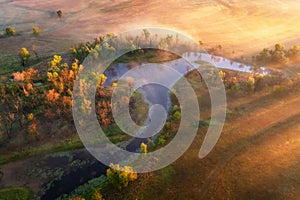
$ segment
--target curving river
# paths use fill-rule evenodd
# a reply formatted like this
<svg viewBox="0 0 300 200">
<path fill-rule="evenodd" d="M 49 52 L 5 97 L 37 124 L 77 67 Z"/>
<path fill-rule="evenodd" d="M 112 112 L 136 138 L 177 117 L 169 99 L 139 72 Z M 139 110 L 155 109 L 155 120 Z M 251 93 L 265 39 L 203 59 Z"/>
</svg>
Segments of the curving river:
<svg viewBox="0 0 300 200">
<path fill-rule="evenodd" d="M 255 72 L 253 67 L 244 65 L 224 58 L 203 53 L 198 53 L 192 52 L 184 54 L 182 58 L 171 61 L 160 63 L 161 68 L 148 71 L 143 77 L 148 77 L 150 81 L 154 77 L 154 79 L 172 79 L 169 72 L 163 69 L 165 67 L 169 67 L 176 71 L 181 77 L 191 70 L 202 66 L 197 62 L 201 61 L 208 62 L 221 69 L 230 69 L 238 72 L 251 73 L 260 73 L 265 75 L 271 72 L 272 70 L 262 67 L 256 68 Z M 93 164 L 79 170 L 70 172 L 69 174 L 65 175 L 58 181 L 54 181 L 51 188 L 41 197 L 42 200 L 55 199 L 63 194 L 67 194 L 74 190 L 77 187 L 85 183 L 91 179 L 105 174 L 108 167 L 96 160 Z M 144 99 L 149 105 L 160 104 L 168 111 L 170 106 L 169 88 L 156 84 L 147 84 L 137 89 L 144 95 Z M 110 85 L 115 81 L 123 79 L 126 80 L 126 74 L 137 67 L 142 68 L 143 66 L 147 67 L 147 63 L 142 63 L 138 66 L 133 67 L 124 63 L 119 64 L 109 67 L 105 72 L 106 77 L 107 75 L 106 86 Z M 143 138 L 133 137 L 127 144 L 125 148 L 127 150 L 133 152 L 140 148 L 141 142 L 147 143 L 147 139 Z M 172 83 L 175 84 L 178 79 L 173 78 Z M 91 155 L 86 154 L 87 157 L 91 157 Z M 144 123 L 147 123 L 148 118 Z"/>
</svg>

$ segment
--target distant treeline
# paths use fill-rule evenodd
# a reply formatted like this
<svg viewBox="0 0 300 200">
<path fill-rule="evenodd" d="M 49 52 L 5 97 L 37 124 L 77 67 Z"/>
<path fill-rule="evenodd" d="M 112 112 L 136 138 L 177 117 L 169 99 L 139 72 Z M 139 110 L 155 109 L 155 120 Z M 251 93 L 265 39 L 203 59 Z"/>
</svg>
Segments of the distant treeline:
<svg viewBox="0 0 300 200">
<path fill-rule="evenodd" d="M 288 50 L 284 45 L 280 44 L 275 44 L 274 49 L 264 48 L 260 53 L 255 56 L 253 56 L 253 60 L 258 64 L 270 64 L 281 63 L 285 63 L 291 60 L 297 59 L 299 57 L 300 53 L 300 49 L 299 45 L 295 45 L 291 47 Z"/>
</svg>

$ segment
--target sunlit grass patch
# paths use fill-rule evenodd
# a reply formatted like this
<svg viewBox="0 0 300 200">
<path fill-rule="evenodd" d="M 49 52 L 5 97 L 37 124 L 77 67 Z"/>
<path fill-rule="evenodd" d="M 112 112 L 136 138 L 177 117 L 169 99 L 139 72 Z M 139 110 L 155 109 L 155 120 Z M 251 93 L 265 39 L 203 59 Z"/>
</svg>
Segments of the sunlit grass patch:
<svg viewBox="0 0 300 200">
<path fill-rule="evenodd" d="M 26 187 L 12 187 L 8 188 L 2 189 L 0 191 L 0 199 L 3 200 L 31 200 L 33 197 L 33 192 L 30 188 Z"/>
</svg>

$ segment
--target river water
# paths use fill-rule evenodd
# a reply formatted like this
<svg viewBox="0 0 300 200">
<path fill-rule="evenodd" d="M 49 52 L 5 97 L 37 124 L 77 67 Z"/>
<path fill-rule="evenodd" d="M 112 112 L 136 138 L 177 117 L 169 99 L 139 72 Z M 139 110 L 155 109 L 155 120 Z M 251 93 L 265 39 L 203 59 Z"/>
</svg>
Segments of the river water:
<svg viewBox="0 0 300 200">
<path fill-rule="evenodd" d="M 229 69 L 237 72 L 250 73 L 259 73 L 266 75 L 273 70 L 262 67 L 254 69 L 253 67 L 241 64 L 224 58 L 203 53 L 197 53 L 193 52 L 184 54 L 182 58 L 176 60 L 160 63 L 161 69 L 154 69 L 143 76 L 152 79 L 170 79 L 170 74 L 162 68 L 166 67 L 170 67 L 180 74 L 181 77 L 194 68 L 201 67 L 200 61 L 208 62 L 221 69 Z M 58 181 L 54 181 L 51 188 L 42 196 L 41 200 L 54 199 L 60 196 L 60 195 L 69 193 L 77 187 L 82 184 L 93 178 L 98 177 L 101 175 L 105 175 L 107 167 L 98 161 L 96 161 L 89 166 L 76 171 L 71 172 L 63 177 Z M 169 89 L 163 86 L 156 84 L 146 84 L 137 90 L 143 93 L 145 101 L 150 105 L 159 104 L 163 106 L 167 112 L 170 107 Z M 124 63 L 120 63 L 109 68 L 105 72 L 106 77 L 107 75 L 106 86 L 110 85 L 115 81 L 122 79 L 126 80 L 126 75 L 130 70 L 134 70 L 137 67 L 147 66 L 146 62 L 134 67 Z M 127 150 L 133 152 L 140 148 L 141 142 L 147 143 L 147 138 L 140 138 L 136 137 L 131 139 L 127 144 L 125 148 Z M 175 84 L 178 78 L 174 80 L 170 80 Z M 95 171 L 97 173 L 90 173 Z M 146 119 L 145 123 L 148 123 Z M 89 157 L 92 155 L 86 155 Z"/>
</svg>

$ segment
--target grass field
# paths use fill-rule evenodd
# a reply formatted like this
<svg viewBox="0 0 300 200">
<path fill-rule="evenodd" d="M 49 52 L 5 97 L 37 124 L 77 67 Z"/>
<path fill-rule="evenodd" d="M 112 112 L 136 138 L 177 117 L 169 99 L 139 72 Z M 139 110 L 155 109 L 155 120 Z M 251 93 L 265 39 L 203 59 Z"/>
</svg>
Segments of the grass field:
<svg viewBox="0 0 300 200">
<path fill-rule="evenodd" d="M 9 188 L 0 190 L 0 199 L 7 200 L 17 200 L 15 199 L 23 200 L 27 200 L 33 198 L 33 193 L 29 188 L 23 187 L 13 187 Z"/>
<path fill-rule="evenodd" d="M 299 99 L 300 91 L 296 86 L 285 91 L 284 95 L 276 95 L 271 91 L 269 94 L 265 92 L 261 92 L 246 98 L 229 98 L 228 103 L 228 107 L 232 112 L 227 118 L 221 137 L 213 151 L 205 158 L 201 160 L 198 157 L 199 150 L 206 132 L 206 127 L 200 128 L 193 144 L 185 154 L 178 160 L 167 168 L 143 176 L 140 181 L 136 183 L 122 194 L 128 199 L 189 199 L 299 199 L 300 180 L 299 161 L 300 156 L 299 151 L 300 144 L 299 127 L 300 114 L 299 103 Z M 119 196 L 111 199 L 117 199 L 121 196 Z"/>
<path fill-rule="evenodd" d="M 69 46 L 76 42 L 84 42 L 105 32 L 120 32 L 143 27 L 163 27 L 177 30 L 185 34 L 192 36 L 196 41 L 201 40 L 208 45 L 220 44 L 227 48 L 229 55 L 234 49 L 237 56 L 250 54 L 279 42 L 286 44 L 292 44 L 299 39 L 299 11 L 298 13 L 299 2 L 291 0 L 283 1 L 278 0 L 271 4 L 267 1 L 231 1 L 217 0 L 209 1 L 205 0 L 197 1 L 182 1 L 170 0 L 163 3 L 157 0 L 149 2 L 145 4 L 142 0 L 126 1 L 80 1 L 75 5 L 68 0 L 63 2 L 56 0 L 51 2 L 31 1 L 17 1 L 1 4 L 6 11 L 0 21 L 3 29 L 7 26 L 15 26 L 17 33 L 22 34 L 10 40 L 10 45 L 6 46 L 7 50 L 15 51 L 19 46 L 20 42 L 16 43 L 11 40 L 20 41 L 24 44 L 29 42 L 35 43 L 40 51 L 44 51 L 49 48 L 56 51 L 61 48 L 63 43 L 69 43 Z M 38 25 L 41 30 L 41 36 L 37 38 L 32 38 L 31 30 L 33 25 Z M 62 9 L 63 16 L 60 20 L 55 12 Z M 21 18 L 22 15 L 26 15 L 26 18 Z"/>
</svg>

